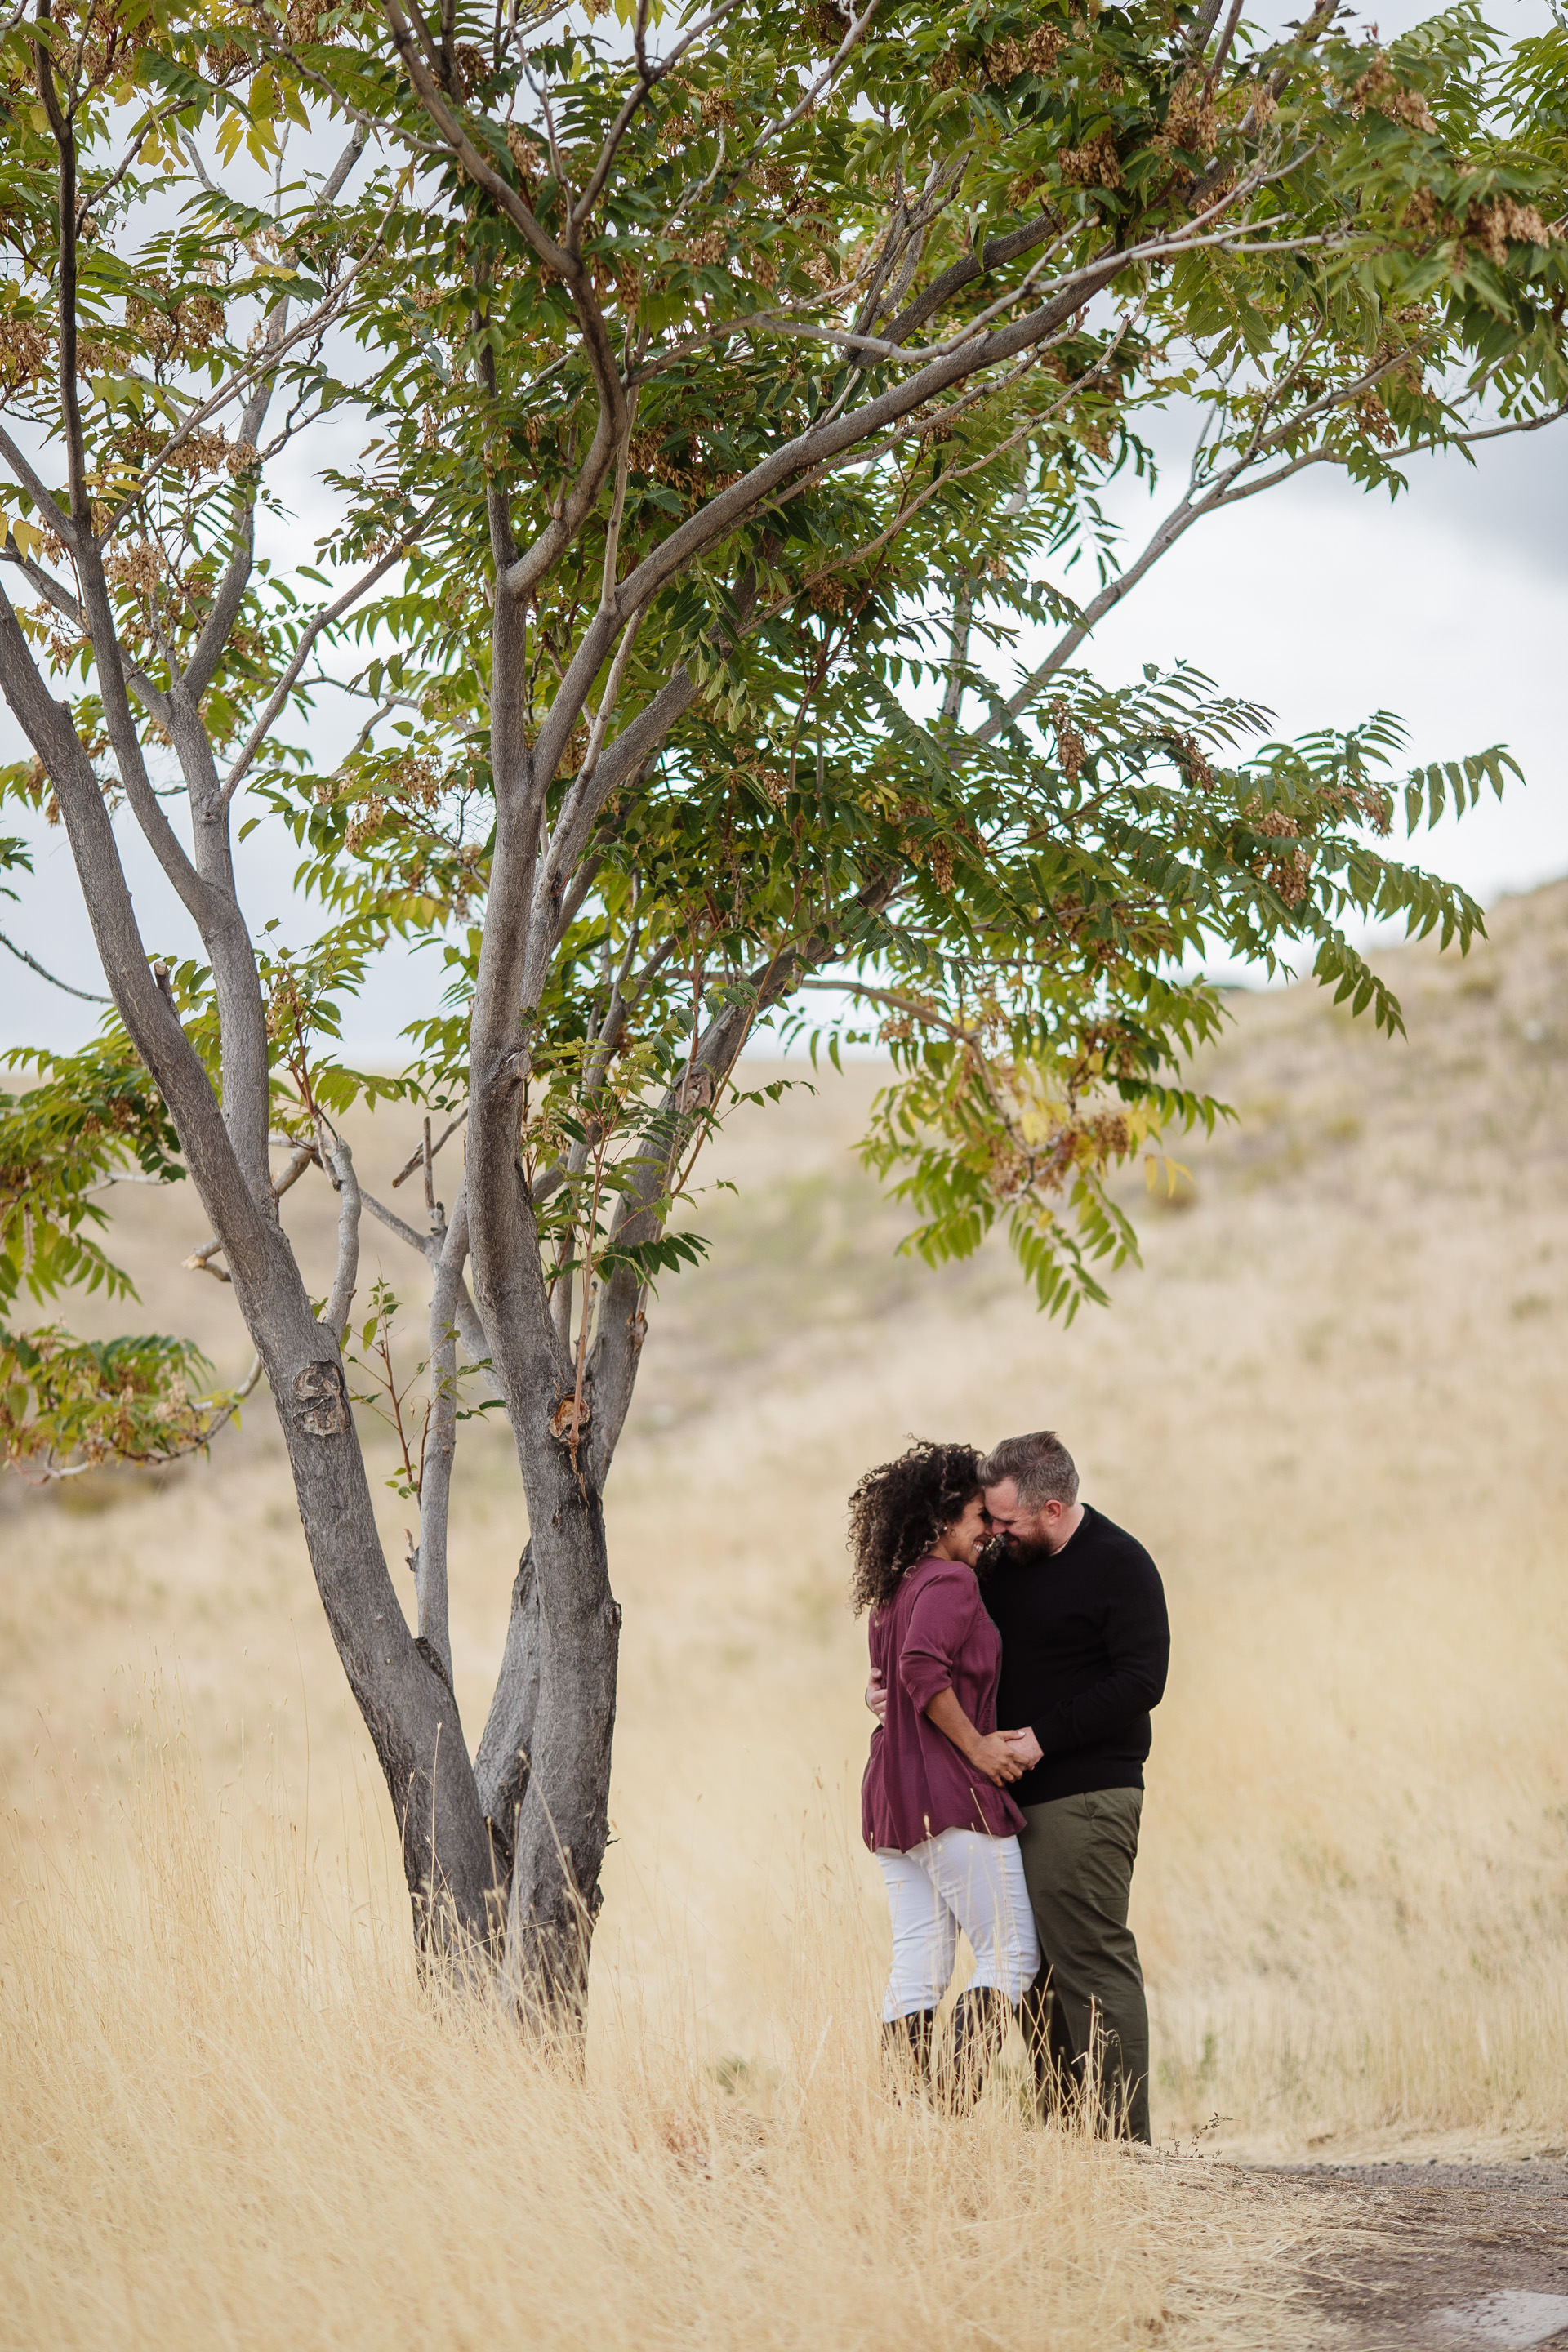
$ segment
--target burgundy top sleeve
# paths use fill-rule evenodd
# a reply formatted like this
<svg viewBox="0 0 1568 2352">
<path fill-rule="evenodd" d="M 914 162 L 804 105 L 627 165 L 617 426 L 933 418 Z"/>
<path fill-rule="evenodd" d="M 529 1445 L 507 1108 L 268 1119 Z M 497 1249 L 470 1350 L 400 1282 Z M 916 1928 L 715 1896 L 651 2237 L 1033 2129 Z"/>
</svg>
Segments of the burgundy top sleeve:
<svg viewBox="0 0 1568 2352">
<path fill-rule="evenodd" d="M 953 1687 L 958 1664 L 981 1604 L 973 1571 L 954 1562 L 950 1570 L 931 1572 L 913 1601 L 898 1661 L 899 1678 L 918 1713 L 922 1714 L 941 1691 Z"/>
</svg>

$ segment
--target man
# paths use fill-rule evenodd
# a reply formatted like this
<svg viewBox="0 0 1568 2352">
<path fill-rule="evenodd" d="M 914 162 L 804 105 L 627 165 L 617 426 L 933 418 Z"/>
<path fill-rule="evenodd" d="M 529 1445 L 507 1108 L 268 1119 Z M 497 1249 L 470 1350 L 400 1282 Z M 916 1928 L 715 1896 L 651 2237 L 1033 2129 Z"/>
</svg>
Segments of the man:
<svg viewBox="0 0 1568 2352">
<path fill-rule="evenodd" d="M 1019 1843 L 1044 1964 L 1024 2015 L 1038 2065 L 1086 2079 L 1092 2052 L 1104 2113 L 1132 2139 L 1149 2142 L 1149 2021 L 1142 1970 L 1127 1916 L 1154 1707 L 1165 1689 L 1170 1633 L 1163 1587 L 1152 1559 L 1139 1542 L 1079 1498 L 1079 1476 L 1069 1454 L 1052 1431 L 1005 1439 L 980 1464 L 988 1516 L 999 1539 L 983 1565 L 982 1595 L 1004 1642 L 996 1721 L 1011 1727 L 1025 1774 L 1009 1790 L 1026 1816 Z"/>
</svg>

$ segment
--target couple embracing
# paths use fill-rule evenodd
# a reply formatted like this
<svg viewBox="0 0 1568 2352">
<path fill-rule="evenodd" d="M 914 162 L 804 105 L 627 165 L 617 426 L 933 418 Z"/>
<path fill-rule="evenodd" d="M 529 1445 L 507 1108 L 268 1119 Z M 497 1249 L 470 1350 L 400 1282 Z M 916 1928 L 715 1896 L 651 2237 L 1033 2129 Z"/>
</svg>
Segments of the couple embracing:
<svg viewBox="0 0 1568 2352">
<path fill-rule="evenodd" d="M 969 1445 L 921 1444 L 863 1476 L 849 1501 L 853 1605 L 870 1611 L 868 1704 L 879 1718 L 862 1790 L 863 1831 L 885 1877 L 892 1919 L 892 1968 L 882 2011 L 885 2036 L 929 2079 L 935 2010 L 949 1985 L 961 1928 L 975 1954 L 975 1973 L 954 2010 L 955 2090 L 973 2099 L 1017 2011 L 1046 2106 L 1076 2094 L 1096 2103 L 1104 2129 L 1149 2141 L 1147 2007 L 1136 1947 L 1127 1921 L 1152 1709 L 1164 1692 L 1170 1634 L 1161 1579 L 1143 1546 L 1079 1498 L 1074 1462 L 1054 1432 L 1008 1438 L 984 1457 Z"/>
</svg>

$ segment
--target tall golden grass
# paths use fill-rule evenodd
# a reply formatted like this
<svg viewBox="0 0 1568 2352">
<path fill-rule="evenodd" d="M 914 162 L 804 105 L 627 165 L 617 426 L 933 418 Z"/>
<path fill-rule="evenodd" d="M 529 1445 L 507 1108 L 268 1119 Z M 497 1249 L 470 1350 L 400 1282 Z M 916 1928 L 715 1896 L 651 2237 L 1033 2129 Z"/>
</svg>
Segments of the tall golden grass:
<svg viewBox="0 0 1568 2352">
<path fill-rule="evenodd" d="M 89 2352 L 137 2348 L 438 2346 L 809 2347 L 1026 2340 L 1066 2347 L 1146 2345 L 1173 2323 L 1191 2344 L 1258 2344 L 1293 2301 L 1288 2277 L 1259 2289 L 1255 2265 L 1305 2236 L 1279 2194 L 1217 2195 L 1213 2176 L 1121 2155 L 1071 2133 L 1033 2128 L 1001 2076 L 977 2113 L 956 2122 L 894 2093 L 870 2032 L 872 1958 L 857 1910 L 817 1885 L 793 1890 L 799 1940 L 777 2032 L 783 2063 L 770 2072 L 702 2064 L 695 2036 L 620 1984 L 602 2004 L 587 2079 L 524 2042 L 500 2012 L 419 1982 L 403 1935 L 313 1870 L 286 1820 L 257 1804 L 224 1831 L 184 1742 L 147 1721 L 121 1806 L 58 1839 L 12 1909 L 0 2003 L 0 2058 L 7 2088 L 0 2302 L 5 2342 Z"/>
<path fill-rule="evenodd" d="M 1242 1115 L 1145 1223 L 1145 1266 L 1118 1278 L 1112 1312 L 1043 1327 L 997 1257 L 932 1277 L 889 1255 L 895 1232 L 845 1154 L 875 1075 L 863 1069 L 745 1123 L 724 1148 L 749 1205 L 705 1204 L 716 1260 L 663 1302 L 610 1499 L 612 1557 L 626 1618 L 611 1846 L 584 2084 L 416 1983 L 385 1800 L 322 1624 L 265 1402 L 226 1452 L 162 1486 L 101 1478 L 64 1499 L 9 1498 L 0 1592 L 0 1753 L 12 1822 L 0 1963 L 7 2117 L 1 2330 L 24 2344 L 555 2343 L 882 2346 L 923 2329 L 959 2345 L 1152 2343 L 1156 2319 L 1182 2341 L 1327 2341 L 1290 2298 L 1303 2221 L 1285 2192 L 1211 2159 L 1561 2151 L 1568 2083 L 1568 1605 L 1562 1569 L 1568 1480 L 1559 1408 L 1568 1287 L 1563 1055 L 1568 1047 L 1568 891 L 1507 908 L 1469 967 L 1400 959 L 1411 1043 L 1373 1042 L 1308 994 L 1247 1005 L 1214 1076 Z M 1068 1436 L 1093 1500 L 1147 1540 L 1167 1578 L 1176 1646 L 1150 1771 L 1133 1911 L 1152 2000 L 1155 2162 L 1031 2129 L 1004 2091 L 960 2126 L 891 2102 L 877 2066 L 874 2014 L 886 1936 L 879 1882 L 855 1838 L 865 1636 L 843 1609 L 842 1498 L 857 1473 L 916 1433 L 986 1438 L 1049 1422 Z M 452 1546 L 458 1700 L 477 1733 L 523 1526 L 503 1440 L 470 1425 Z M 137 1193 L 120 1221 L 151 1323 L 190 1323 L 170 1203 Z M 244 1349 L 212 1284 L 190 1301 L 224 1370 Z M 146 1694 L 160 1662 L 179 1678 L 164 1732 Z M 395 1165 L 404 1139 L 370 1127 L 358 1156 Z M 326 1248 L 327 1207 L 300 1202 L 306 1251 Z M 384 1496 L 388 1555 L 401 1558 L 403 1506 Z"/>
</svg>

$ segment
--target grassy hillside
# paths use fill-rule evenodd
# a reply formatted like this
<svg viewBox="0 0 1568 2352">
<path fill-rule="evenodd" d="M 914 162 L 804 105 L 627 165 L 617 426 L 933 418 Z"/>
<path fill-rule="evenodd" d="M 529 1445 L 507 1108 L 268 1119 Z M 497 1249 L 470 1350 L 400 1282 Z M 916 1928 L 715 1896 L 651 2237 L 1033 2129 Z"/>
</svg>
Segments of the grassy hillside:
<svg viewBox="0 0 1568 2352">
<path fill-rule="evenodd" d="M 1568 885 L 1505 905 L 1467 963 L 1418 949 L 1391 959 L 1411 1034 L 1392 1045 L 1308 990 L 1236 999 L 1232 1033 L 1204 1074 L 1240 1114 L 1212 1143 L 1174 1147 L 1191 1173 L 1173 1202 L 1137 1201 L 1145 1263 L 1116 1277 L 1114 1307 L 1062 1329 L 1034 1316 L 998 1252 L 937 1276 L 893 1253 L 900 1227 L 848 1154 L 878 1072 L 862 1065 L 741 1120 L 712 1167 L 741 1187 L 701 1206 L 714 1257 L 660 1302 L 610 1501 L 614 1571 L 626 1617 L 606 1906 L 595 1949 L 592 2116 L 508 2075 L 514 2131 L 521 2100 L 556 2157 L 634 2196 L 620 2133 L 665 2132 L 671 2264 L 657 2284 L 600 2246 L 602 2285 L 518 2321 L 523 2341 L 556 2343 L 657 2310 L 644 2342 L 889 2344 L 972 2221 L 1005 2273 L 970 2270 L 954 2340 L 979 2343 L 1047 2308 L 1064 2343 L 1144 2342 L 1163 2303 L 1184 2341 L 1288 2340 L 1263 2257 L 1297 2226 L 1276 2202 L 1194 2206 L 1230 2175 L 1075 2160 L 1070 2183 L 1000 2114 L 945 2154 L 878 2102 L 866 2062 L 885 1935 L 876 1875 L 856 1843 L 865 1633 L 844 1611 L 843 1496 L 859 1470 L 917 1433 L 977 1440 L 1049 1423 L 1073 1445 L 1091 1499 L 1145 1539 L 1167 1577 L 1176 1648 L 1151 1769 L 1134 1912 L 1155 2011 L 1155 2132 L 1166 2146 L 1275 2155 L 1560 2149 L 1568 2079 L 1568 1608 L 1562 1561 L 1568 1461 L 1559 1431 L 1568 1284 Z M 15 1832 L 5 1858 L 8 2029 L 39 2100 L 85 2030 L 58 1986 L 96 1984 L 119 1933 L 131 1973 L 166 1948 L 199 1978 L 217 1946 L 250 1953 L 249 2023 L 208 2021 L 216 2049 L 319 2052 L 349 2011 L 365 2022 L 356 2129 L 373 2135 L 376 2068 L 439 2078 L 432 2023 L 405 1979 L 399 1875 L 384 1794 L 316 1605 L 268 1404 L 258 1396 L 237 1438 L 163 1481 L 98 1475 L 42 1496 L 4 1490 L 0 1759 Z M 454 1522 L 453 1630 L 464 1722 L 477 1737 L 524 1525 L 503 1438 L 471 1423 Z M 200 1234 L 192 1202 L 131 1191 L 113 1198 L 148 1325 L 195 1330 L 226 1373 L 248 1356 L 224 1288 L 178 1269 Z M 196 2256 L 132 2204 L 113 2257 L 131 2264 L 107 2341 L 139 2343 L 136 2294 L 150 2294 L 164 2343 L 195 2341 Z M 806 2255 L 772 2204 L 801 2132 L 813 2134 L 812 2256 L 851 2327 L 784 2292 Z M 55 2255 L 34 2341 L 95 2340 L 58 2321 L 114 2233 Z M 103 2074 L 78 2086 L 79 2128 L 133 2076 L 132 2015 L 102 2024 Z M 264 2202 L 326 2112 L 299 2084 L 281 2090 Z M 866 2193 L 926 2285 L 872 2263 L 853 2184 L 874 2147 L 889 2159 Z M 690 2284 L 714 2253 L 721 2142 L 751 2285 L 726 2257 L 710 2305 Z M 198 2179 L 200 2074 L 178 2093 L 159 2165 Z M 430 2089 L 431 2199 L 458 2199 L 462 2133 Z M 368 1181 L 384 1187 L 410 1139 L 385 1112 L 356 1139 Z M 326 1286 L 331 1204 L 301 1184 L 286 1206 Z M 316 2282 L 323 2315 L 291 2340 L 380 2341 Z M 181 2030 L 163 1985 L 135 2009 L 168 2071 Z M 415 1297 L 418 1267 L 370 1227 L 370 1260 Z M 119 2177 L 82 2142 L 69 2158 L 81 2198 Z M 200 1850 L 215 1892 L 196 1905 L 167 1856 Z M 463 2039 L 453 2084 L 513 2065 Z M 28 1981 L 57 1985 L 47 2032 L 24 2029 Z M 34 2211 L 48 2167 L 35 2148 L 13 2189 Z M 405 1507 L 382 1489 L 388 1549 L 401 1559 Z M 516 2215 L 556 2228 L 542 2185 Z M 482 2198 L 463 2222 L 477 2246 L 492 2224 Z M 89 1967 L 66 1922 L 91 1922 Z"/>
</svg>

